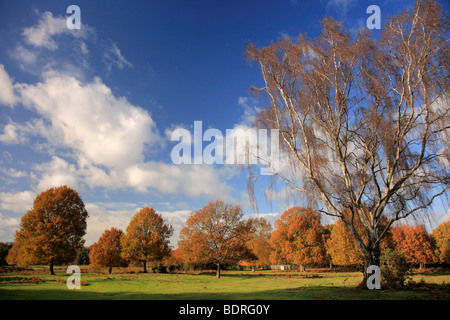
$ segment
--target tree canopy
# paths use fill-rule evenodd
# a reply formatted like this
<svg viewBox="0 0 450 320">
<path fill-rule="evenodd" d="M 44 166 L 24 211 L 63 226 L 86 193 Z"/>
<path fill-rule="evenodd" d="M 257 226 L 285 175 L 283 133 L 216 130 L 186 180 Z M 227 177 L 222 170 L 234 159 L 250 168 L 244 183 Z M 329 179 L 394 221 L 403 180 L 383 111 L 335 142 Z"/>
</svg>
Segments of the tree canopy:
<svg viewBox="0 0 450 320">
<path fill-rule="evenodd" d="M 126 265 L 124 260 L 121 255 L 122 251 L 121 238 L 123 234 L 122 230 L 112 227 L 111 229 L 105 230 L 97 242 L 96 242 L 91 246 L 91 250 L 89 256 L 90 260 L 90 264 L 94 267 L 107 267 L 110 274 L 113 267 L 120 267 Z"/>
<path fill-rule="evenodd" d="M 159 261 L 170 254 L 171 250 L 169 244 L 169 239 L 173 233 L 173 227 L 169 224 L 165 222 L 161 215 L 156 212 L 155 209 L 145 206 L 136 213 L 130 222 L 126 230 L 126 234 L 123 234 L 121 239 L 122 251 L 122 256 L 124 259 L 143 263 L 143 268 L 144 272 L 147 272 L 146 266 L 147 262 L 154 261 Z"/>
<path fill-rule="evenodd" d="M 214 263 L 217 267 L 217 277 L 220 278 L 220 267 L 227 263 L 231 263 L 255 257 L 246 245 L 251 236 L 252 224 L 248 221 L 243 220 L 243 214 L 240 206 L 227 204 L 222 201 L 211 201 L 201 209 L 192 212 L 180 232 L 180 240 L 178 244 L 186 261 L 196 263 Z"/>
<path fill-rule="evenodd" d="M 33 207 L 22 217 L 20 228 L 16 233 L 14 246 L 17 247 L 12 251 L 17 253 L 16 257 L 18 265 L 42 264 L 50 264 L 50 273 L 54 274 L 53 265 L 74 261 L 79 250 L 82 248 L 85 241 L 83 238 L 86 232 L 88 213 L 82 200 L 76 191 L 66 186 L 62 186 L 55 188 L 51 188 L 39 194 L 34 200 Z"/>
</svg>

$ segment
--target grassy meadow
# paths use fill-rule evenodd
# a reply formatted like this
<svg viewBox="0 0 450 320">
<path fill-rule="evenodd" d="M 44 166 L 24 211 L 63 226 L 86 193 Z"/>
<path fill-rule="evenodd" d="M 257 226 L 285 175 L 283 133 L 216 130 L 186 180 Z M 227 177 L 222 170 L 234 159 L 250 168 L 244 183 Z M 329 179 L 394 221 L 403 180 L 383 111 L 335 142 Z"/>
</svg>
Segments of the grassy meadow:
<svg viewBox="0 0 450 320">
<path fill-rule="evenodd" d="M 125 300 L 129 299 L 172 300 L 213 300 L 217 299 L 232 300 L 271 300 L 364 299 L 402 300 L 421 299 L 450 299 L 450 272 L 427 271 L 422 273 L 416 272 L 411 279 L 415 282 L 403 289 L 365 290 L 355 288 L 362 278 L 361 272 L 322 269 L 303 272 L 285 271 L 224 271 L 220 279 L 215 279 L 215 273 L 203 272 L 161 274 L 157 273 L 142 273 L 138 268 L 114 268 L 112 275 L 105 272 L 93 272 L 87 268 L 81 268 L 81 290 L 69 290 L 65 284 L 69 276 L 62 267 L 55 269 L 56 275 L 49 275 L 48 267 L 38 266 L 29 270 L 0 273 L 0 300 L 21 299 L 53 300 L 80 299 L 99 299 L 103 300 L 116 299 Z"/>
</svg>

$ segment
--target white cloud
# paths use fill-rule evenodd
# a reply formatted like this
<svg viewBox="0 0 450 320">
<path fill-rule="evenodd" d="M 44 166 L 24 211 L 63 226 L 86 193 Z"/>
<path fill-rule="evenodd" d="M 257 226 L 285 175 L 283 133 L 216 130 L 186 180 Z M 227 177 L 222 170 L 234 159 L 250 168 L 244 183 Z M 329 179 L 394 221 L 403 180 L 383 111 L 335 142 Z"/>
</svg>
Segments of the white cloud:
<svg viewBox="0 0 450 320">
<path fill-rule="evenodd" d="M 256 119 L 257 115 L 261 112 L 261 108 L 259 107 L 258 106 L 258 102 L 256 99 L 249 97 L 239 97 L 238 99 L 238 103 L 242 108 L 243 106 L 244 111 L 243 115 L 241 117 L 241 123 L 239 124 L 250 126 L 252 126 Z"/>
<path fill-rule="evenodd" d="M 8 242 L 13 241 L 14 237 L 14 230 L 19 229 L 20 223 L 20 219 L 18 218 L 8 217 L 1 213 L 0 214 L 0 236 L 2 240 Z"/>
<path fill-rule="evenodd" d="M 0 142 L 7 144 L 20 144 L 25 142 L 25 137 L 21 135 L 18 131 L 18 127 L 14 123 L 10 123 L 6 125 L 5 126 L 2 134 L 0 134 Z"/>
<path fill-rule="evenodd" d="M 4 215 L 0 213 L 0 229 L 8 229 L 15 228 L 19 227 L 20 223 L 20 219 L 16 218 L 9 218 Z"/>
<path fill-rule="evenodd" d="M 224 183 L 224 178 L 219 171 L 212 166 L 204 165 L 173 165 L 157 162 L 149 162 L 145 163 L 140 163 L 130 167 L 126 170 L 127 184 L 140 192 L 147 192 L 150 187 L 166 194 L 183 194 L 191 197 L 208 196 L 224 200 L 230 200 L 231 188 Z"/>
<path fill-rule="evenodd" d="M 24 29 L 23 34 L 25 38 L 28 43 L 38 47 L 45 47 L 51 50 L 54 50 L 58 48 L 57 44 L 52 38 L 53 36 L 69 31 L 66 25 L 66 19 L 62 17 L 53 17 L 52 12 L 44 12 L 41 16 L 39 21 L 38 21 L 37 25 Z"/>
<path fill-rule="evenodd" d="M 40 14 L 39 20 L 36 25 L 26 28 L 24 28 L 23 35 L 27 43 L 37 47 L 43 47 L 53 51 L 54 50 L 58 49 L 58 45 L 54 38 L 59 35 L 68 34 L 77 38 L 87 38 L 89 34 L 93 32 L 93 29 L 84 23 L 80 29 L 67 29 L 66 18 L 61 16 L 54 17 L 52 13 L 48 11 Z M 87 51 L 86 43 L 81 43 L 81 50 Z"/>
<path fill-rule="evenodd" d="M 179 237 L 182 226 L 185 225 L 187 219 L 188 219 L 189 215 L 191 212 L 191 210 L 177 210 L 175 211 L 164 211 L 160 212 L 163 218 L 164 219 L 170 224 L 171 224 L 174 230 L 173 234 L 170 240 L 171 244 L 175 249 L 179 240 Z"/>
<path fill-rule="evenodd" d="M 39 191 L 43 191 L 49 188 L 57 186 L 66 185 L 73 188 L 77 189 L 79 186 L 79 179 L 76 166 L 57 156 L 53 156 L 51 161 L 46 163 L 40 164 L 34 166 L 34 170 L 40 173 L 40 177 L 38 182 L 37 189 Z"/>
<path fill-rule="evenodd" d="M 24 214 L 30 209 L 32 208 L 33 203 L 35 195 L 33 191 L 23 191 L 21 192 L 0 192 L 0 209 Z"/>
<path fill-rule="evenodd" d="M 89 51 L 85 42 L 84 41 L 80 41 L 80 50 L 84 55 L 88 55 L 89 53 Z"/>
<path fill-rule="evenodd" d="M 23 171 L 19 171 L 13 168 L 5 169 L 7 168 L 0 168 L 0 172 L 1 172 L 4 174 L 13 178 L 22 178 L 28 176 L 27 172 Z"/>
<path fill-rule="evenodd" d="M 0 137 L 0 141 L 7 143 L 23 143 L 31 141 L 30 136 L 40 136 L 47 140 L 40 150 L 53 150 L 51 161 L 34 166 L 31 176 L 36 178 L 38 191 L 51 187 L 65 184 L 78 189 L 86 185 L 90 188 L 100 187 L 110 189 L 132 188 L 142 193 L 152 189 L 165 194 L 182 194 L 193 197 L 206 196 L 230 200 L 231 188 L 227 186 L 222 172 L 211 166 L 178 166 L 155 161 L 145 162 L 144 154 L 149 146 L 160 146 L 164 139 L 157 132 L 155 123 L 147 111 L 128 102 L 126 98 L 114 96 L 110 89 L 98 78 L 91 82 L 85 84 L 71 76 L 53 71 L 45 73 L 42 82 L 34 84 L 17 84 L 17 90 L 22 103 L 28 108 L 37 112 L 42 117 L 23 124 L 11 123 L 4 127 L 4 132 Z M 35 149 L 39 147 L 33 139 Z"/>
<path fill-rule="evenodd" d="M 0 127 L 0 143 L 29 145 L 33 151 L 48 155 L 48 159 L 21 172 L 11 168 L 1 168 L 1 172 L 6 176 L 17 179 L 28 176 L 34 184 L 33 188 L 37 193 L 53 186 L 66 185 L 80 190 L 103 188 L 107 191 L 119 189 L 129 191 L 147 192 L 151 190 L 163 194 L 213 198 L 230 201 L 232 188 L 227 185 L 226 170 L 210 166 L 180 166 L 144 159 L 151 146 L 161 151 L 170 140 L 158 134 L 155 122 L 146 110 L 129 102 L 125 97 L 117 96 L 99 77 L 88 81 L 84 71 L 89 68 L 87 57 L 96 54 L 88 49 L 94 30 L 83 23 L 81 31 L 67 29 L 65 18 L 45 12 L 39 14 L 38 22 L 34 25 L 24 29 L 22 41 L 9 51 L 10 56 L 16 60 L 24 70 L 39 76 L 40 82 L 32 83 L 13 83 L 1 65 L 0 72 L 0 102 L 18 103 L 35 113 L 36 118 L 20 123 L 12 120 Z M 125 211 L 121 209 L 91 204 L 90 230 L 104 232 L 105 226 L 122 226 L 137 210 Z M 99 44 L 101 50 L 100 57 L 110 72 L 112 68 L 124 69 L 134 67 L 113 41 Z M 188 211 L 165 212 L 169 220 L 179 224 L 187 217 Z M 75 38 L 69 45 L 62 46 L 60 41 Z M 12 208 L 13 204 L 9 202 L 1 202 L 3 207 Z"/>
<path fill-rule="evenodd" d="M 4 126 L 2 135 L 0 133 L 0 142 L 7 144 L 24 144 L 29 143 L 29 136 L 40 135 L 49 139 L 55 140 L 58 137 L 52 137 L 47 130 L 47 126 L 42 119 L 34 119 L 30 121 L 22 124 L 16 123 L 12 121 Z"/>
<path fill-rule="evenodd" d="M 126 228 L 134 214 L 136 213 L 139 208 L 137 204 L 131 203 L 105 203 L 100 202 L 96 203 L 85 203 L 85 206 L 89 214 L 87 221 L 87 227 L 85 239 L 86 239 L 86 245 L 90 245 L 96 242 L 104 231 L 113 227 L 120 229 L 125 232 Z"/>
<path fill-rule="evenodd" d="M 139 107 L 131 105 L 124 97 L 115 97 L 109 88 L 98 78 L 85 85 L 73 77 L 55 72 L 49 72 L 44 77 L 46 81 L 32 85 L 20 84 L 19 89 L 24 105 L 34 109 L 50 123 L 49 129 L 52 136 L 57 137 L 59 141 L 53 141 L 63 147 L 70 148 L 94 164 L 117 168 L 123 168 L 142 161 L 144 149 L 147 144 L 155 144 L 159 138 L 155 128 L 155 124 L 151 117 L 146 111 Z"/>
<path fill-rule="evenodd" d="M 11 80 L 8 74 L 5 70 L 3 65 L 1 63 L 0 66 L 0 104 L 3 104 L 11 106 L 15 103 L 15 97 L 13 89 L 13 85 Z"/>
</svg>

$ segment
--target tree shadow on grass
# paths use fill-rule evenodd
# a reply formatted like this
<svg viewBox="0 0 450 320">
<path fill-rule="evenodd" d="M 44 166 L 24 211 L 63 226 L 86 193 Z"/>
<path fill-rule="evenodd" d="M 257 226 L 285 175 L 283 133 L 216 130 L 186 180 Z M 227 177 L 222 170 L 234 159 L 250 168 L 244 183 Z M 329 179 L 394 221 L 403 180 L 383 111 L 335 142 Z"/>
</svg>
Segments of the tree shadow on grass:
<svg viewBox="0 0 450 320">
<path fill-rule="evenodd" d="M 401 290 L 367 290 L 354 288 L 334 286 L 307 286 L 295 288 L 263 290 L 250 292 L 223 292 L 219 291 L 170 293 L 153 293 L 131 292 L 116 291 L 106 292 L 98 292 L 92 291 L 93 288 L 83 290 L 84 287 L 78 290 L 60 289 L 42 289 L 34 288 L 30 290 L 22 289 L 14 289 L 0 288 L 0 300 L 417 300 L 430 300 L 450 299 L 450 285 L 436 285 L 422 290 L 420 288 Z"/>
</svg>

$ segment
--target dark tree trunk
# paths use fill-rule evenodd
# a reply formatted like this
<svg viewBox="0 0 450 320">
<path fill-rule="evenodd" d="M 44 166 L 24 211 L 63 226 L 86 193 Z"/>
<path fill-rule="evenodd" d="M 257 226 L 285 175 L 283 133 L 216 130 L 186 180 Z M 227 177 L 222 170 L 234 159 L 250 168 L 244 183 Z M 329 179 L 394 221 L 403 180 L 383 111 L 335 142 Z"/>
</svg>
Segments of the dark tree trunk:
<svg viewBox="0 0 450 320">
<path fill-rule="evenodd" d="M 50 264 L 50 273 L 51 275 L 55 275 L 54 270 L 54 261 L 55 260 L 51 259 Z"/>
<path fill-rule="evenodd" d="M 144 271 L 142 272 L 147 273 L 146 262 L 145 260 L 143 263 L 143 265 Z"/>
<path fill-rule="evenodd" d="M 112 268 L 110 265 L 108 270 L 109 274 L 113 273 L 112 272 Z"/>
</svg>

